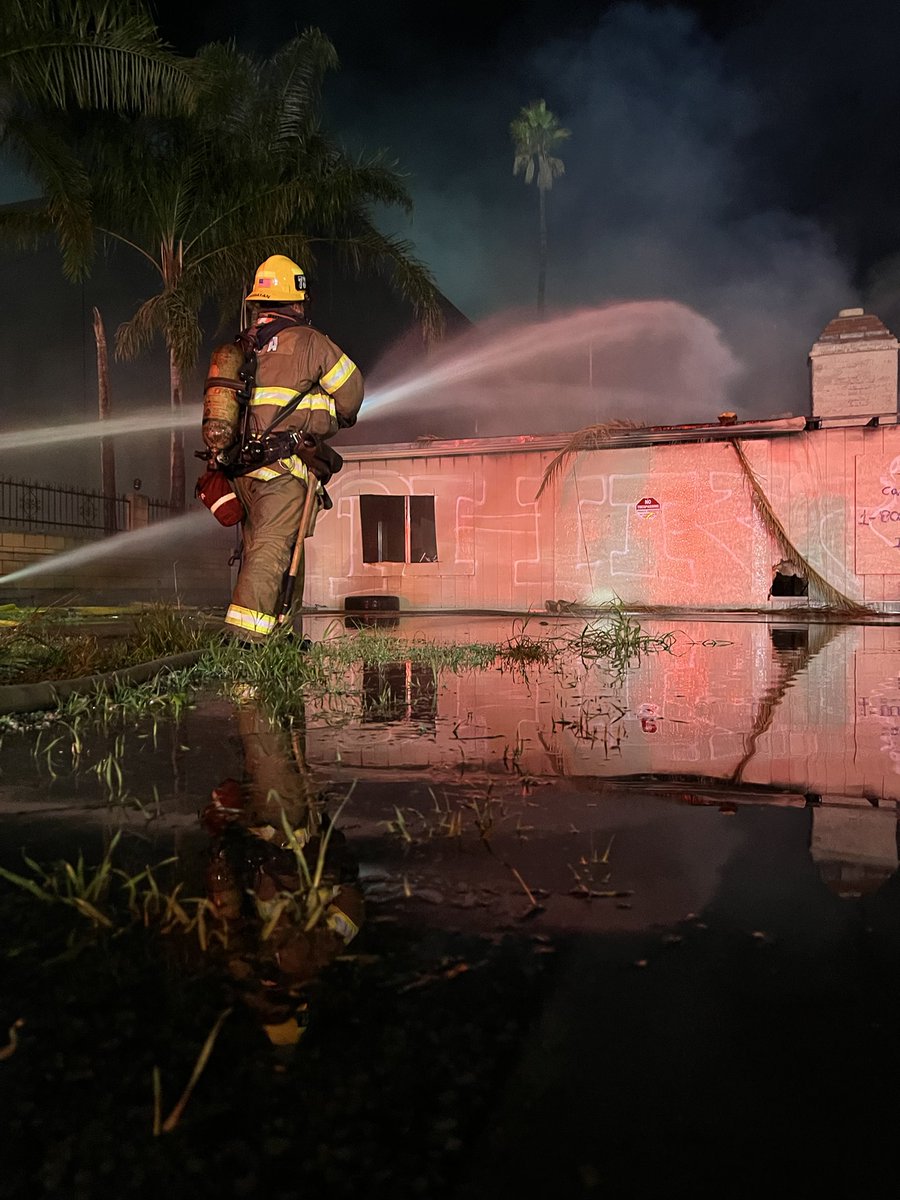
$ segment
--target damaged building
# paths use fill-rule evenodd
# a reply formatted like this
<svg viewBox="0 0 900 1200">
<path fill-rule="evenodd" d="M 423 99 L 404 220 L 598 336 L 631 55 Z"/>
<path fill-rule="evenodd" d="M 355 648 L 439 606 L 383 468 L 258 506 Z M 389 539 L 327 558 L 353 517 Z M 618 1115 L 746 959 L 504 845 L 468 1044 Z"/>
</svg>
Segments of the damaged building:
<svg viewBox="0 0 900 1200">
<path fill-rule="evenodd" d="M 319 609 L 375 608 L 525 611 L 599 605 L 618 597 L 626 606 L 735 610 L 807 605 L 894 612 L 900 608 L 900 432 L 898 428 L 898 340 L 877 317 L 852 307 L 830 321 L 810 351 L 811 414 L 749 421 L 725 412 L 714 422 L 670 426 L 598 427 L 574 440 L 571 434 L 456 439 L 422 438 L 413 442 L 341 447 L 346 466 L 329 487 L 335 507 L 320 520 L 308 554 L 305 604 Z"/>
</svg>

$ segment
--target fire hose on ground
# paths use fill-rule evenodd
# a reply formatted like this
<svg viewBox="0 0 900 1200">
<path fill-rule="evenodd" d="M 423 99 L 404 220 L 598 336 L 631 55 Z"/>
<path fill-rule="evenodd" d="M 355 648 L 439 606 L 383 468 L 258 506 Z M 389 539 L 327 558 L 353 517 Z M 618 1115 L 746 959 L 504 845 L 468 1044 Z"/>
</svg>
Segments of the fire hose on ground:
<svg viewBox="0 0 900 1200">
<path fill-rule="evenodd" d="M 202 651 L 194 650 L 112 671 L 79 678 L 0 686 L 0 715 L 53 709 L 69 696 L 99 693 L 122 684 L 136 684 L 145 682 L 161 673 L 180 670 L 192 666 L 200 657 Z"/>
</svg>

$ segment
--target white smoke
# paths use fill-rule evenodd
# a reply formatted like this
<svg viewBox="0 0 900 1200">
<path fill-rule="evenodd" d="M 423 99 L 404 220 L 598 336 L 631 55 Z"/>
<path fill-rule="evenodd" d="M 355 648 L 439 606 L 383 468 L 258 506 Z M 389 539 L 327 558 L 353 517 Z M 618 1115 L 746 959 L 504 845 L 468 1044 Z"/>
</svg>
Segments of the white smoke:
<svg viewBox="0 0 900 1200">
<path fill-rule="evenodd" d="M 748 370 L 733 389 L 730 404 L 746 417 L 808 411 L 807 352 L 825 323 L 841 307 L 859 302 L 857 293 L 827 234 L 812 221 L 792 215 L 772 201 L 772 178 L 760 146 L 760 132 L 771 120 L 763 87 L 728 61 L 725 45 L 713 42 L 685 10 L 625 4 L 610 9 L 586 38 L 549 41 L 536 55 L 512 57 L 515 27 L 508 26 L 509 46 L 501 48 L 503 71 L 472 72 L 417 102 L 416 120 L 395 125 L 391 97 L 373 93 L 369 120 L 375 139 L 388 140 L 412 173 L 411 186 L 416 205 L 414 223 L 405 228 L 452 301 L 473 319 L 535 302 L 537 267 L 537 193 L 513 175 L 508 123 L 522 105 L 542 96 L 573 136 L 560 147 L 567 171 L 549 193 L 550 245 L 547 302 L 557 312 L 629 299 L 671 299 L 690 306 L 715 324 Z"/>
</svg>

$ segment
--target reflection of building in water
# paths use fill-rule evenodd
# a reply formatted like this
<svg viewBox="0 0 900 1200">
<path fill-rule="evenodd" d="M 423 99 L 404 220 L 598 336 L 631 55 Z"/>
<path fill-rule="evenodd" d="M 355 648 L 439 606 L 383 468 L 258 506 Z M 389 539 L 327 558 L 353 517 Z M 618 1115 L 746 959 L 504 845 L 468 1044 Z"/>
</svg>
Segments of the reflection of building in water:
<svg viewBox="0 0 900 1200">
<path fill-rule="evenodd" d="M 514 756 L 515 769 L 539 777 L 716 779 L 752 790 L 900 799 L 900 627 L 788 622 L 689 622 L 640 617 L 647 634 L 676 633 L 670 652 L 644 654 L 619 681 L 598 666 L 585 666 L 577 653 L 561 653 L 549 668 L 528 667 L 527 678 L 516 670 L 442 671 L 435 693 L 428 737 L 416 737 L 416 718 L 384 728 L 366 718 L 362 701 L 339 722 L 307 705 L 307 747 L 311 762 L 347 771 L 398 768 L 507 774 Z M 386 676 L 357 667 L 348 673 L 347 689 L 355 697 L 367 692 L 366 709 L 382 695 L 392 702 L 395 717 L 413 711 L 413 668 L 390 668 Z M 548 633 L 578 639 L 581 623 L 554 622 Z M 462 627 L 461 640 L 503 640 L 491 632 Z M 428 675 L 414 687 L 431 695 Z"/>
<path fill-rule="evenodd" d="M 848 896 L 870 893 L 881 887 L 898 868 L 897 823 L 897 807 L 894 801 L 872 802 L 864 798 L 849 796 L 826 796 L 813 808 L 810 847 L 811 855 L 824 881 L 837 895 Z"/>
<path fill-rule="evenodd" d="M 406 661 L 385 663 L 364 664 L 362 677 L 364 721 L 410 721 L 433 724 L 436 712 L 436 681 L 434 669 L 430 665 Z"/>
</svg>

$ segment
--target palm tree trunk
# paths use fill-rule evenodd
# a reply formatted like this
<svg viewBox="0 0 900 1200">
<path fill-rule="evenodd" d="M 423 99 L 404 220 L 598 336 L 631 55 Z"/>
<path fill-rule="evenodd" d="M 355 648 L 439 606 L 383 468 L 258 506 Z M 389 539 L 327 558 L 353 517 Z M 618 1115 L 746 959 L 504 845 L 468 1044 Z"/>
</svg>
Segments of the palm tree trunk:
<svg viewBox="0 0 900 1200">
<path fill-rule="evenodd" d="M 545 289 L 547 258 L 547 235 L 545 191 L 539 185 L 538 189 L 539 199 L 539 265 L 537 310 L 539 318 L 543 318 L 545 306 Z"/>
<path fill-rule="evenodd" d="M 101 492 L 104 498 L 104 529 L 107 535 L 117 533 L 116 510 L 116 488 L 114 443 L 108 438 L 102 438 L 100 443 L 101 457 Z M 99 310 L 93 307 L 93 326 L 96 346 L 98 387 L 98 416 L 100 421 L 108 420 L 110 416 L 110 406 L 108 372 L 108 352 L 104 325 Z"/>
<path fill-rule="evenodd" d="M 176 360 L 174 353 L 170 348 L 170 397 L 173 422 L 170 447 L 170 506 L 174 512 L 183 512 L 185 507 L 185 471 L 183 431 L 179 423 L 182 412 L 182 379 L 180 367 Z"/>
</svg>

